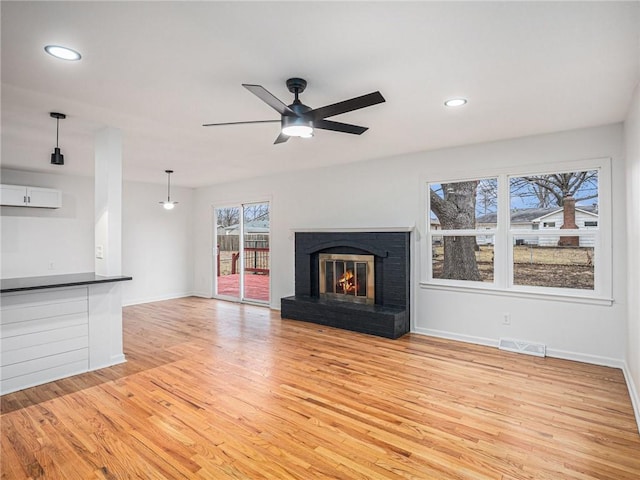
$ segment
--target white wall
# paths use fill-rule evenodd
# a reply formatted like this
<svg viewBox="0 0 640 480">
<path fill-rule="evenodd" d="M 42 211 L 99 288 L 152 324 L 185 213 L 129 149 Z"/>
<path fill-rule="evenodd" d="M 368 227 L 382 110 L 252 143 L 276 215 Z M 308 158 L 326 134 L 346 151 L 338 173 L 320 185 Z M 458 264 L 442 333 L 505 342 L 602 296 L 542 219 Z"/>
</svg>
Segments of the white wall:
<svg viewBox="0 0 640 480">
<path fill-rule="evenodd" d="M 626 236 L 624 160 L 622 153 L 622 124 L 427 152 L 326 168 L 282 174 L 230 184 L 198 189 L 195 196 L 195 292 L 204 296 L 211 295 L 212 260 L 211 251 L 212 205 L 266 198 L 272 199 L 272 308 L 279 308 L 279 299 L 294 293 L 294 261 L 293 230 L 304 228 L 384 228 L 420 226 L 423 214 L 424 181 L 488 173 L 493 168 L 551 163 L 607 157 L 612 157 L 613 212 L 613 306 L 577 304 L 551 300 L 523 299 L 476 293 L 458 293 L 420 288 L 420 230 L 414 235 L 412 288 L 413 308 L 412 331 L 492 344 L 502 335 L 545 343 L 551 355 L 621 366 L 625 355 L 626 341 Z M 503 312 L 511 312 L 512 325 L 502 326 Z M 355 178 L 359 189 L 352 191 Z"/>
<path fill-rule="evenodd" d="M 59 189 L 63 192 L 61 209 L 48 209 L 0 206 L 1 224 L 1 278 L 8 278 L 84 272 L 94 271 L 93 247 L 94 243 L 94 178 L 68 176 L 61 174 L 49 174 L 3 169 L 1 173 L 1 183 L 35 186 Z"/>
<path fill-rule="evenodd" d="M 7 278 L 87 272 L 94 271 L 94 178 L 3 169 L 0 176 L 3 183 L 30 185 L 60 189 L 63 193 L 63 207 L 55 210 L 14 207 L 1 207 L 1 278 Z M 124 305 L 190 295 L 193 289 L 193 254 L 192 232 L 193 189 L 172 186 L 172 199 L 180 202 L 173 211 L 165 211 L 158 202 L 166 198 L 166 185 L 124 182 L 122 206 L 122 273 L 133 277 L 133 281 L 123 282 L 123 301 Z M 48 268 L 53 262 L 53 269 Z"/>
<path fill-rule="evenodd" d="M 171 186 L 171 199 L 180 203 L 172 210 L 165 210 L 158 202 L 166 200 L 167 186 L 133 182 L 125 182 L 123 186 L 122 241 L 122 252 L 123 274 L 133 276 L 133 281 L 123 283 L 123 304 L 128 305 L 191 295 L 193 288 L 193 225 L 192 221 L 193 201 L 193 189 Z"/>
<path fill-rule="evenodd" d="M 636 88 L 625 124 L 626 171 L 627 187 L 627 236 L 628 240 L 627 259 L 628 268 L 627 273 L 628 309 L 627 328 L 628 332 L 627 339 L 626 373 L 631 395 L 634 403 L 636 418 L 640 427 L 640 83 Z"/>
</svg>

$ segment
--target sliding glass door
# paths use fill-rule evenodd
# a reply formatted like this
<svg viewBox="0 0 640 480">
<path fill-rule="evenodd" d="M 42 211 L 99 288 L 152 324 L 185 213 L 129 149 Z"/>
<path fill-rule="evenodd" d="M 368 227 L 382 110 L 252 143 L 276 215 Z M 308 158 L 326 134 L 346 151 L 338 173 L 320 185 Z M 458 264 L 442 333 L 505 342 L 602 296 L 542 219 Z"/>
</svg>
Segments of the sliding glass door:
<svg viewBox="0 0 640 480">
<path fill-rule="evenodd" d="M 270 297 L 270 237 L 269 202 L 258 202 L 214 208 L 214 222 L 215 228 L 214 297 L 223 299 L 268 304 Z"/>
<path fill-rule="evenodd" d="M 243 283 L 243 298 L 247 300 L 268 303 L 270 295 L 269 289 L 270 277 L 270 240 L 269 203 L 253 203 L 243 205 Z"/>
<path fill-rule="evenodd" d="M 241 297 L 239 262 L 240 242 L 240 218 L 241 206 L 231 206 L 229 207 L 215 208 L 215 248 L 216 250 L 214 272 L 216 274 L 214 283 L 215 285 L 214 292 L 215 296 L 222 298 L 239 301 Z"/>
</svg>

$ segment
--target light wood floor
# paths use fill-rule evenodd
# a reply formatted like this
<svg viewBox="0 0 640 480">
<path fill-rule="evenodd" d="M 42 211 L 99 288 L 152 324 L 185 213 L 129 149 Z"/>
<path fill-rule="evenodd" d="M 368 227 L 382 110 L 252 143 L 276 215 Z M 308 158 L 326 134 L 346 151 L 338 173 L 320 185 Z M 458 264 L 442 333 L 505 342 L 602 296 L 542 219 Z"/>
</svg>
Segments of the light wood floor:
<svg viewBox="0 0 640 480">
<path fill-rule="evenodd" d="M 390 340 L 288 320 L 264 308 L 190 298 L 129 307 L 124 310 L 126 364 L 2 396 L 2 478 L 91 479 L 228 479 L 606 479 L 640 479 L 640 439 L 621 370 L 559 360 L 506 353 L 499 350 L 416 335 Z"/>
</svg>

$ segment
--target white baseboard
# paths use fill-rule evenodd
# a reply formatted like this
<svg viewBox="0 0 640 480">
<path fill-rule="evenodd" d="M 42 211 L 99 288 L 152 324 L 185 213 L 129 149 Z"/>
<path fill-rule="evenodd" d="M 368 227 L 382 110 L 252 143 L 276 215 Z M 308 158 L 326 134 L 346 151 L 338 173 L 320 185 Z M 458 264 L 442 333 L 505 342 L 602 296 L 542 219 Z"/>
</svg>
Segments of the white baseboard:
<svg viewBox="0 0 640 480">
<path fill-rule="evenodd" d="M 451 332 L 431 329 L 419 328 L 415 328 L 412 333 L 416 333 L 424 335 L 447 339 L 461 341 L 467 343 L 477 344 L 486 346 L 497 347 L 498 345 L 498 340 L 489 338 L 464 335 Z"/>
<path fill-rule="evenodd" d="M 111 357 L 110 361 L 106 363 L 97 365 L 92 365 L 87 371 L 91 372 L 105 368 L 111 367 L 119 364 L 126 363 L 127 361 L 124 354 L 119 354 Z"/>
<path fill-rule="evenodd" d="M 122 354 L 113 355 L 111 358 L 111 365 L 115 365 L 128 362 L 127 361 L 125 356 L 123 352 Z"/>
<path fill-rule="evenodd" d="M 123 299 L 123 307 L 147 303 L 167 300 L 187 297 L 192 296 L 201 296 L 197 294 L 192 292 L 184 292 L 186 293 L 173 294 L 160 296 L 140 298 L 136 299 Z"/>
<path fill-rule="evenodd" d="M 568 360 L 597 365 L 622 369 L 624 364 L 624 360 L 601 356 L 580 353 L 549 348 L 547 348 L 546 353 L 550 357 Z"/>
<path fill-rule="evenodd" d="M 622 370 L 626 381 L 629 392 L 630 397 L 634 412 L 639 434 L 640 434 L 640 394 L 638 390 L 638 386 L 635 385 L 633 378 L 626 362 L 625 361 Z"/>
<path fill-rule="evenodd" d="M 196 297 L 210 299 L 212 298 L 211 294 L 206 292 L 194 292 L 190 295 Z"/>
</svg>

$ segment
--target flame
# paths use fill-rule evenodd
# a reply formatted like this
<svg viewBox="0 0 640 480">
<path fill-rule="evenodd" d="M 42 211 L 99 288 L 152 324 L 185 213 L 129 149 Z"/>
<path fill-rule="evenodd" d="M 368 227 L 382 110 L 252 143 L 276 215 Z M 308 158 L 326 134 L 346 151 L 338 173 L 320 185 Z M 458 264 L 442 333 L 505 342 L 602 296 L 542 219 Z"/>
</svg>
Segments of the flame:
<svg viewBox="0 0 640 480">
<path fill-rule="evenodd" d="M 357 287 L 355 282 L 353 281 L 354 277 L 353 271 L 347 270 L 344 274 L 339 277 L 337 284 L 337 290 L 341 290 L 345 294 L 352 293 L 350 292 L 355 292 Z"/>
</svg>

